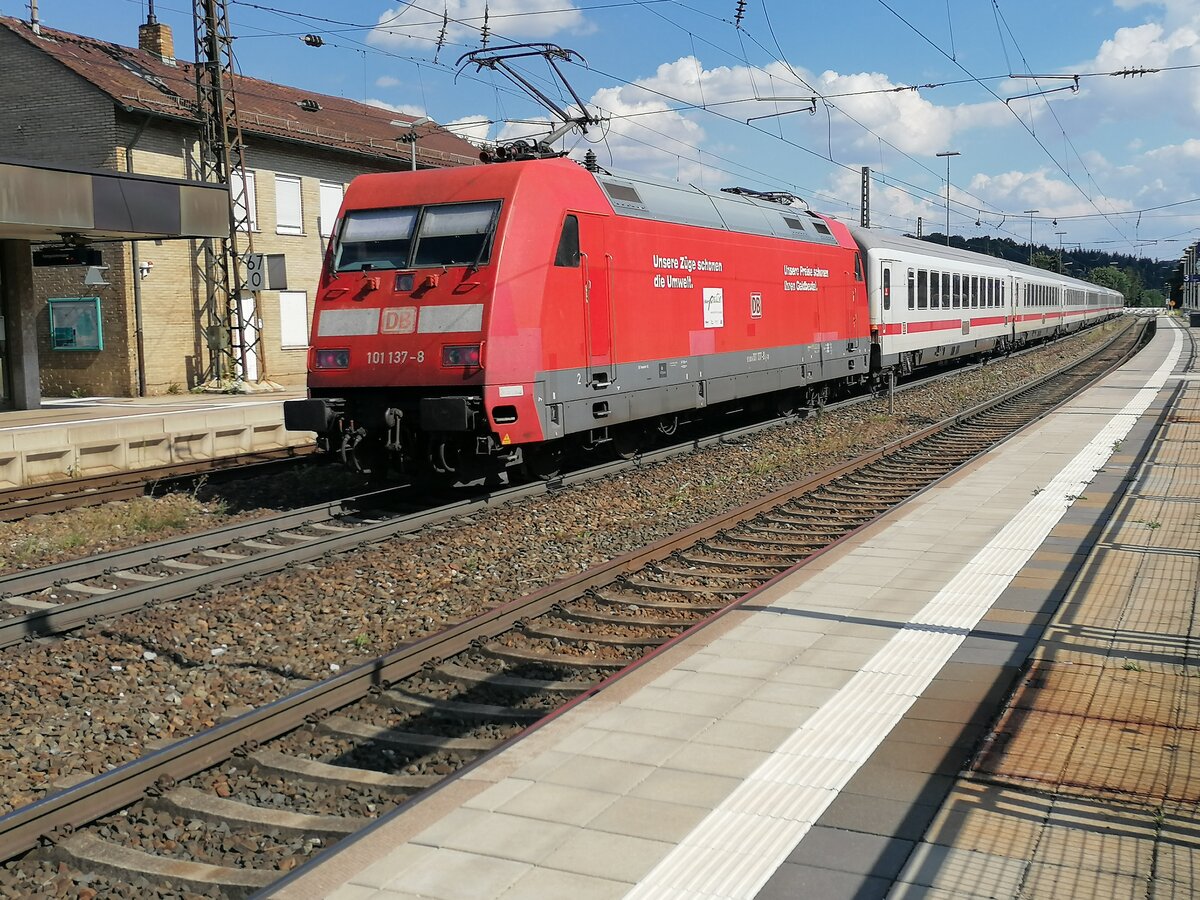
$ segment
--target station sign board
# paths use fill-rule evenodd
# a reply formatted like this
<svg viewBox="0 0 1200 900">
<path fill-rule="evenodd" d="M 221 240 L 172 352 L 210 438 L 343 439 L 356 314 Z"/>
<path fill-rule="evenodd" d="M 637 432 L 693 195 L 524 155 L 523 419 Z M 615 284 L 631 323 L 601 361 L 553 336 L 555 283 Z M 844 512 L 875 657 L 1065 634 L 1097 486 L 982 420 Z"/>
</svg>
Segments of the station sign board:
<svg viewBox="0 0 1200 900">
<path fill-rule="evenodd" d="M 69 245 L 38 248 L 32 251 L 33 266 L 38 267 L 69 266 L 99 266 L 103 264 L 102 253 L 99 249 Z"/>
</svg>

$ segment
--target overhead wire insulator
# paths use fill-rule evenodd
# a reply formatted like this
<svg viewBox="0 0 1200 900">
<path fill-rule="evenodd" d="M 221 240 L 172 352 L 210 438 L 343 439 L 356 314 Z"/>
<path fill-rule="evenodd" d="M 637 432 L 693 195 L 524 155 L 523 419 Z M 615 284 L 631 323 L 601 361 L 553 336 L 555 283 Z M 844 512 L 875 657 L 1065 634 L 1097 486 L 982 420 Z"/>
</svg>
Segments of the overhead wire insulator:
<svg viewBox="0 0 1200 900">
<path fill-rule="evenodd" d="M 316 48 L 324 45 L 324 40 L 320 35 L 314 34 L 307 34 L 303 36 L 302 41 L 308 46 Z"/>
<path fill-rule="evenodd" d="M 487 4 L 485 2 L 484 17 L 484 21 L 481 30 L 481 47 L 487 48 L 490 36 L 490 27 L 489 22 L 490 16 L 490 12 Z"/>
<path fill-rule="evenodd" d="M 735 27 L 740 28 L 745 14 L 746 4 L 746 0 L 737 0 L 734 19 Z"/>
<path fill-rule="evenodd" d="M 1115 71 L 1109 74 L 1113 76 L 1119 76 L 1123 78 L 1132 77 L 1138 77 L 1150 74 L 1159 73 L 1159 69 L 1140 67 L 1134 67 Z"/>
<path fill-rule="evenodd" d="M 448 29 L 448 4 L 444 6 L 443 21 L 436 43 L 434 62 L 436 63 L 441 50 L 444 46 L 446 41 Z"/>
</svg>

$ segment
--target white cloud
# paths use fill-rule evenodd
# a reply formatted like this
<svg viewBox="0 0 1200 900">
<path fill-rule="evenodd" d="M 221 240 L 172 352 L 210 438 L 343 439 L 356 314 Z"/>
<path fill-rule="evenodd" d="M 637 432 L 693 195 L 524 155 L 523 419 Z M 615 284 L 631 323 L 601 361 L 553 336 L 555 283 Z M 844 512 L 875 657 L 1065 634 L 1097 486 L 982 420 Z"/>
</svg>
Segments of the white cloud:
<svg viewBox="0 0 1200 900">
<path fill-rule="evenodd" d="M 488 140 L 490 131 L 490 123 L 487 117 L 477 115 L 462 117 L 442 124 L 444 127 L 460 137 L 473 142 L 479 142 Z"/>
<path fill-rule="evenodd" d="M 390 76 L 382 76 L 376 79 L 375 84 L 377 87 L 386 88 L 399 86 L 402 82 L 397 78 Z"/>
<path fill-rule="evenodd" d="M 363 103 L 409 116 L 419 117 L 427 114 L 423 108 L 409 104 L 395 104 L 376 98 L 367 98 L 362 101 Z"/>
<path fill-rule="evenodd" d="M 1195 167 L 1200 166 L 1200 139 L 1187 139 L 1181 144 L 1165 146 L 1145 152 L 1144 157 L 1158 166 L 1173 169 L 1177 169 L 1187 166 Z"/>
</svg>

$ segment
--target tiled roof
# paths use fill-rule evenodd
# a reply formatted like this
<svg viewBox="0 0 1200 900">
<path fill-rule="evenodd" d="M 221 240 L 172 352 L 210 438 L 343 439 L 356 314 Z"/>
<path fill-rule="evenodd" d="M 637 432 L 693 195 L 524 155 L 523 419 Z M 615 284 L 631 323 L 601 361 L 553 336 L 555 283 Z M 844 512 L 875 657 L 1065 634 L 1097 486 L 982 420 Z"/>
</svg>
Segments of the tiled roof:
<svg viewBox="0 0 1200 900">
<path fill-rule="evenodd" d="M 396 142 L 403 129 L 391 124 L 392 120 L 412 121 L 414 117 L 345 99 L 320 94 L 244 76 L 233 76 L 240 125 L 244 135 L 260 135 L 381 158 L 409 160 L 410 146 Z M 27 22 L 0 15 L 0 24 L 84 78 L 122 107 L 178 119 L 196 121 L 196 93 L 193 64 L 183 61 L 173 66 L 149 52 L 41 26 L 41 35 L 35 35 Z M 427 165 L 463 165 L 478 162 L 478 150 L 466 141 L 432 123 L 418 128 L 417 159 Z"/>
</svg>

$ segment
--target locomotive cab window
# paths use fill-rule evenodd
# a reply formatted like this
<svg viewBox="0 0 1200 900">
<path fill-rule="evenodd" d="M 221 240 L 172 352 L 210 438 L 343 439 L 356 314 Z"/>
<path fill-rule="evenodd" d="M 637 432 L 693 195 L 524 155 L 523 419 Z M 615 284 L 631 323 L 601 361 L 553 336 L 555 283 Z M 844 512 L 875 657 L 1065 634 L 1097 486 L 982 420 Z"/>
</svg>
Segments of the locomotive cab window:
<svg viewBox="0 0 1200 900">
<path fill-rule="evenodd" d="M 347 212 L 341 229 L 334 264 L 335 271 L 355 271 L 403 268 L 407 266 L 414 228 L 418 212 L 416 207 L 386 209 L 352 210 Z"/>
<path fill-rule="evenodd" d="M 856 252 L 854 256 L 854 266 L 855 282 L 864 282 L 864 277 L 861 259 L 859 254 Z"/>
<path fill-rule="evenodd" d="M 462 265 L 478 265 L 487 262 L 500 205 L 498 201 L 489 201 L 433 206 L 426 207 L 422 216 L 413 253 L 412 267 Z"/>
<path fill-rule="evenodd" d="M 567 215 L 564 220 L 554 263 L 555 267 L 579 267 L 580 263 L 579 229 L 578 219 L 575 215 Z"/>
</svg>

